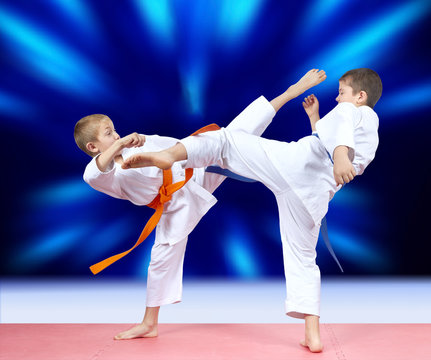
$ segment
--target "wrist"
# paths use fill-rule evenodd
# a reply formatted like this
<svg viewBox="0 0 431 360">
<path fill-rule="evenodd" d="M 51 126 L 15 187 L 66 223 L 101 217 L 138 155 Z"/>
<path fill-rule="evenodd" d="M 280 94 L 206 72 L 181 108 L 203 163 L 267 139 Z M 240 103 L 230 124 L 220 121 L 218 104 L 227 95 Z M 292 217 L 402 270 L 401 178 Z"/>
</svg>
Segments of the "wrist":
<svg viewBox="0 0 431 360">
<path fill-rule="evenodd" d="M 342 160 L 349 159 L 348 156 L 348 147 L 343 145 L 339 146 L 337 146 L 334 150 L 333 154 L 333 158 L 334 162 L 338 160 Z"/>
<path fill-rule="evenodd" d="M 121 139 L 118 140 L 112 144 L 112 152 L 114 156 L 120 155 L 121 152 L 124 148 L 125 147 L 121 141 Z"/>
</svg>

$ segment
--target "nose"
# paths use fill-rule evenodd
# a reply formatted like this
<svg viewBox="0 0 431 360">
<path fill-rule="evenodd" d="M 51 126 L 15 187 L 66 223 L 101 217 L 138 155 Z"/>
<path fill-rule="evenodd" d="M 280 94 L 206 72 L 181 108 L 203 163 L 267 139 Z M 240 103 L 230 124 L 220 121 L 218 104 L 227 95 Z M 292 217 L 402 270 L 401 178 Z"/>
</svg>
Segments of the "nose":
<svg viewBox="0 0 431 360">
<path fill-rule="evenodd" d="M 118 133 L 115 133 L 115 140 L 121 139 L 120 138 L 120 137 Z"/>
<path fill-rule="evenodd" d="M 339 95 L 338 95 L 335 100 L 337 101 L 335 102 L 339 102 Z"/>
</svg>

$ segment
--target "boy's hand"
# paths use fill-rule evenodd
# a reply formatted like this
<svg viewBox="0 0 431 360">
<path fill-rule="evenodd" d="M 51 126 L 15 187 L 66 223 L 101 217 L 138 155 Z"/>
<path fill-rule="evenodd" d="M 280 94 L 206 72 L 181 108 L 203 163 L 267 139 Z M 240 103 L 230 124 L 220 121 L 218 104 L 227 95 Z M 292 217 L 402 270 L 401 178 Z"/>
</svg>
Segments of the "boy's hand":
<svg viewBox="0 0 431 360">
<path fill-rule="evenodd" d="M 334 165 L 333 169 L 334 177 L 337 186 L 341 184 L 348 183 L 353 180 L 356 175 L 355 170 L 351 162 L 348 157 L 348 148 L 345 146 L 338 146 L 334 152 Z"/>
<path fill-rule="evenodd" d="M 319 103 L 317 99 L 314 94 L 312 94 L 305 98 L 303 103 L 302 104 L 304 108 L 304 109 L 309 117 L 310 118 L 317 116 L 319 116 Z"/>
<path fill-rule="evenodd" d="M 135 132 L 131 134 L 119 139 L 118 142 L 121 148 L 121 149 L 135 147 L 139 147 L 144 145 L 145 141 L 145 136 L 141 135 L 140 135 Z"/>
</svg>

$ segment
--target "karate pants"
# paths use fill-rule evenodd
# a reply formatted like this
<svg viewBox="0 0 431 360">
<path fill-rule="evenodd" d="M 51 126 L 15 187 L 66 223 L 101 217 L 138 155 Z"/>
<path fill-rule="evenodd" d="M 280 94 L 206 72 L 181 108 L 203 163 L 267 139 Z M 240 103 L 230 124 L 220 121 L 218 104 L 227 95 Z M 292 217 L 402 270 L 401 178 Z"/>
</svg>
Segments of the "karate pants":
<svg viewBox="0 0 431 360">
<path fill-rule="evenodd" d="M 286 282 L 286 290 L 285 311 L 287 315 L 297 318 L 304 318 L 304 314 L 320 315 L 320 271 L 315 261 L 316 257 L 316 247 L 320 226 L 316 225 L 300 199 L 296 195 L 286 180 L 275 167 L 271 159 L 264 150 L 265 142 L 272 142 L 271 149 L 277 148 L 277 144 L 280 144 L 280 151 L 285 150 L 282 146 L 282 142 L 262 138 L 241 132 L 222 129 L 221 130 L 202 134 L 184 139 L 180 142 L 185 146 L 188 156 L 186 167 L 201 167 L 211 164 L 215 164 L 241 175 L 261 182 L 273 192 L 278 204 L 280 227 Z"/>
<path fill-rule="evenodd" d="M 155 307 L 180 302 L 182 298 L 182 283 L 184 258 L 188 237 L 172 245 L 168 244 L 162 244 L 155 242 L 152 248 L 151 254 L 151 258 L 148 270 L 147 283 L 147 296 L 146 307 Z M 223 182 L 226 177 L 213 173 L 205 173 L 201 186 L 211 193 Z"/>
<path fill-rule="evenodd" d="M 185 251 L 188 238 L 187 237 L 173 245 L 155 243 L 152 248 L 147 280 L 147 296 L 146 307 L 154 307 L 179 302 L 182 300 L 182 288 L 183 266 Z M 248 133 L 260 136 L 271 122 L 274 115 L 275 111 L 268 101 L 264 98 L 260 97 L 244 109 L 227 127 L 229 130 L 242 133 Z M 213 173 L 205 173 L 200 177 L 194 177 L 189 181 L 195 181 L 210 193 L 213 193 L 226 177 Z"/>
</svg>

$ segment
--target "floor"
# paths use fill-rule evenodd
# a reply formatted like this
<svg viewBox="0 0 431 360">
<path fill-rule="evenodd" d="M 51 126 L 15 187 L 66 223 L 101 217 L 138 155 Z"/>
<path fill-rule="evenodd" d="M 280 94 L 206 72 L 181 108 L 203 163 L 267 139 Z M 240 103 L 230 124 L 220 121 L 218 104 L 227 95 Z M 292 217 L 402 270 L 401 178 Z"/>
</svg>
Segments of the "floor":
<svg viewBox="0 0 431 360">
<path fill-rule="evenodd" d="M 0 323 L 135 323 L 141 321 L 145 308 L 145 281 L 91 277 L 84 279 L 37 279 L 27 280 L 6 278 L 0 279 Z M 322 278 L 321 305 L 321 323 L 431 323 L 431 277 L 379 278 L 342 277 Z M 285 291 L 283 278 L 262 281 L 236 281 L 195 279 L 184 281 L 183 302 L 162 307 L 160 314 L 160 323 L 302 323 L 303 321 L 284 316 L 284 301 Z"/>
<path fill-rule="evenodd" d="M 429 347 L 431 324 L 321 324 L 321 336 L 324 348 L 322 353 L 312 353 L 298 343 L 303 335 L 303 326 L 299 324 L 160 324 L 159 337 L 117 341 L 112 339 L 112 335 L 124 328 L 126 324 L 0 324 L 0 360 L 139 360 L 143 359 L 160 360 L 265 360 L 293 359 L 346 360 L 408 360 L 415 359 L 426 360 L 431 358 Z"/>
<path fill-rule="evenodd" d="M 157 338 L 122 341 L 113 340 L 114 335 L 141 321 L 145 308 L 145 281 L 90 277 L 86 279 L 33 279 L 3 278 L 0 282 L 0 360 L 113 360 L 128 359 L 177 360 L 276 359 L 369 360 L 387 360 L 431 359 L 430 343 L 431 339 L 431 277 L 379 278 L 327 277 L 322 280 L 321 307 L 321 336 L 325 351 L 315 355 L 299 344 L 304 332 L 303 321 L 285 316 L 283 312 L 284 288 L 283 278 L 261 281 L 234 281 L 199 279 L 185 281 L 182 303 L 162 307 L 160 314 L 159 334 Z"/>
</svg>

